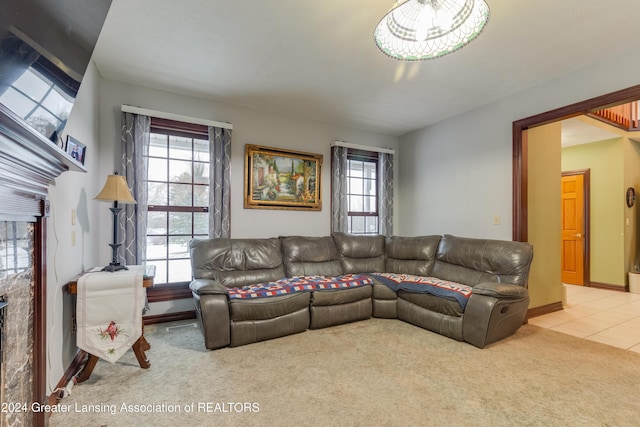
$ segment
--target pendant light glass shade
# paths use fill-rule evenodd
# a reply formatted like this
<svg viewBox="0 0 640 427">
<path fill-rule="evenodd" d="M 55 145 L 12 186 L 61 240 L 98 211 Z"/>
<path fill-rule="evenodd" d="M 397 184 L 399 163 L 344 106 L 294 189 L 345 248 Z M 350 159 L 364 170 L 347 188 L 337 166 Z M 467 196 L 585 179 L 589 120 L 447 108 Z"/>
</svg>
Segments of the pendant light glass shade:
<svg viewBox="0 0 640 427">
<path fill-rule="evenodd" d="M 406 61 L 433 59 L 449 54 L 463 47 L 480 34 L 488 21 L 490 13 L 487 3 L 483 0 L 397 0 L 389 12 L 381 19 L 376 28 L 374 34 L 375 43 L 382 52 L 393 58 Z"/>
</svg>

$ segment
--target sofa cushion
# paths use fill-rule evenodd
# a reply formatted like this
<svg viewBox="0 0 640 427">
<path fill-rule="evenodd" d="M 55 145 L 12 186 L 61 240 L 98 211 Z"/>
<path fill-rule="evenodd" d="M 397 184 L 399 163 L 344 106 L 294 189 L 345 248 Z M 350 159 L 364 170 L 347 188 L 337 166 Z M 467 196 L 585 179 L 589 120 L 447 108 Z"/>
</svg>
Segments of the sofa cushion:
<svg viewBox="0 0 640 427">
<path fill-rule="evenodd" d="M 280 237 L 282 248 L 285 271 L 287 277 L 311 275 L 336 276 L 343 274 L 342 266 L 338 252 L 333 238 L 329 236 L 321 237 L 305 237 L 294 236 L 290 237 Z"/>
<path fill-rule="evenodd" d="M 232 321 L 230 327 L 230 346 L 234 347 L 256 342 L 285 336 L 302 332 L 308 329 L 310 325 L 310 311 L 307 306 L 297 311 L 282 316 L 261 320 L 254 320 Z"/>
<path fill-rule="evenodd" d="M 310 329 L 326 328 L 327 327 L 368 319 L 372 316 L 372 302 L 370 298 L 367 298 L 343 304 L 329 305 L 321 306 L 315 305 L 310 307 Z"/>
<path fill-rule="evenodd" d="M 503 299 L 520 299 L 528 297 L 529 294 L 527 289 L 521 286 L 509 284 L 491 283 L 481 283 L 473 287 L 473 293 Z"/>
<path fill-rule="evenodd" d="M 461 317 L 446 315 L 432 310 L 426 309 L 418 305 L 401 298 L 397 299 L 397 317 L 399 319 L 445 336 L 455 339 L 459 341 L 463 341 L 463 322 L 467 315 Z"/>
<path fill-rule="evenodd" d="M 399 290 L 403 290 L 415 293 L 421 293 L 430 294 L 439 298 L 452 300 L 457 302 L 464 312 L 467 303 L 472 293 L 472 287 L 461 283 L 445 280 L 435 277 L 427 276 L 429 277 L 404 274 L 388 273 L 381 273 L 379 274 L 370 274 L 373 278 L 389 287 L 393 291 L 399 292 Z"/>
<path fill-rule="evenodd" d="M 463 315 L 464 311 L 458 302 L 453 300 L 443 298 L 425 293 L 419 293 L 407 291 L 402 289 L 398 291 L 398 297 L 428 310 L 445 315 L 459 317 Z"/>
<path fill-rule="evenodd" d="M 344 304 L 365 299 L 370 298 L 372 294 L 372 287 L 369 285 L 355 288 L 340 290 L 327 290 L 315 291 L 312 293 L 311 304 L 313 306 L 324 306 Z"/>
<path fill-rule="evenodd" d="M 432 272 L 438 246 L 441 236 L 435 235 L 433 236 L 407 237 L 392 236 L 394 237 L 387 237 L 385 242 L 386 264 L 385 272 L 394 273 L 401 273 L 425 276 L 430 276 Z"/>
<path fill-rule="evenodd" d="M 389 287 L 377 281 L 373 284 L 372 291 L 372 297 L 377 300 L 393 300 L 397 299 L 397 293 L 389 288 Z"/>
<path fill-rule="evenodd" d="M 299 293 L 267 298 L 245 299 L 234 299 L 230 300 L 230 315 L 231 321 L 255 321 L 275 318 L 289 314 L 304 309 L 308 309 L 310 301 L 310 292 Z"/>
<path fill-rule="evenodd" d="M 440 278 L 466 284 L 472 286 L 484 282 L 510 283 L 526 287 L 529 270 L 533 255 L 533 249 L 530 243 L 456 237 L 449 235 L 444 235 L 440 242 L 434 266 L 433 275 Z"/>
<path fill-rule="evenodd" d="M 244 286 L 249 284 L 276 280 L 285 276 L 282 260 L 280 242 L 279 238 L 257 239 L 235 239 L 218 238 L 214 239 L 192 239 L 189 244 L 193 278 L 198 279 L 205 279 L 218 280 L 224 287 Z"/>
<path fill-rule="evenodd" d="M 335 240 L 338 251 L 341 256 L 342 265 L 344 273 L 360 273 L 383 272 L 385 269 L 385 237 L 381 235 L 363 236 L 336 232 L 332 234 Z"/>
</svg>

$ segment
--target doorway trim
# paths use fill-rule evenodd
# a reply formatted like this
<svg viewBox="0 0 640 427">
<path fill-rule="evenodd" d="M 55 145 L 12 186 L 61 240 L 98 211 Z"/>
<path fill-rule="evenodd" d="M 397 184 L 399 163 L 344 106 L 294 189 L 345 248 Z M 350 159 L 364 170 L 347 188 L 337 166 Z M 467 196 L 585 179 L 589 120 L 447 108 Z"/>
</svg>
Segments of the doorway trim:
<svg viewBox="0 0 640 427">
<path fill-rule="evenodd" d="M 585 114 L 595 109 L 605 108 L 624 103 L 640 100 L 640 84 L 632 87 L 607 94 L 522 119 L 512 122 L 513 154 L 513 164 L 512 173 L 513 189 L 512 235 L 514 241 L 528 242 L 528 194 L 527 190 L 528 180 L 527 138 L 523 136 L 523 131 L 533 127 Z"/>
<path fill-rule="evenodd" d="M 568 176 L 583 175 L 583 204 L 582 208 L 584 213 L 583 218 L 584 235 L 583 246 L 584 244 L 583 253 L 583 285 L 589 288 L 590 284 L 590 206 L 590 169 L 585 169 L 581 170 L 575 170 L 563 172 L 562 171 L 561 176 Z"/>
</svg>

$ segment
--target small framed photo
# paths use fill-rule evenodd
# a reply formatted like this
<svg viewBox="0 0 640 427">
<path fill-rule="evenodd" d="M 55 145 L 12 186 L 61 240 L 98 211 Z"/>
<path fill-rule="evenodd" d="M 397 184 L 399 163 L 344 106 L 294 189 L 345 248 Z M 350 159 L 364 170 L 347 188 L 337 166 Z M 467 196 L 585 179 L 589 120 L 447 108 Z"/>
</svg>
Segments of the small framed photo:
<svg viewBox="0 0 640 427">
<path fill-rule="evenodd" d="M 86 146 L 74 138 L 68 135 L 66 145 L 66 152 L 75 160 L 84 166 L 86 150 Z"/>
</svg>

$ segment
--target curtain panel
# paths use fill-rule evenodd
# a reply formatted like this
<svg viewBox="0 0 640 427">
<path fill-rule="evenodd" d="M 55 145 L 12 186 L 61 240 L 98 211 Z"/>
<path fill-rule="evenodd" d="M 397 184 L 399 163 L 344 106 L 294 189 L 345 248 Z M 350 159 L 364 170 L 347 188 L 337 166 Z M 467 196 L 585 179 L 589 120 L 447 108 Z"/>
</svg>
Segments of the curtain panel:
<svg viewBox="0 0 640 427">
<path fill-rule="evenodd" d="M 147 193 L 148 161 L 150 138 L 150 129 L 151 119 L 147 116 L 122 112 L 121 117 L 122 161 L 121 167 L 131 192 L 137 204 L 125 204 L 118 220 L 118 224 L 120 228 L 120 234 L 124 239 L 123 245 L 119 249 L 119 256 L 124 259 L 126 264 L 131 265 L 142 264 L 146 257 L 146 237 L 148 200 Z"/>
<path fill-rule="evenodd" d="M 379 178 L 378 186 L 379 196 L 378 204 L 379 224 L 379 234 L 387 236 L 393 236 L 393 207 L 394 203 L 393 184 L 393 154 L 380 152 L 378 156 Z"/>
<path fill-rule="evenodd" d="M 348 163 L 347 156 L 348 148 L 340 146 L 333 146 L 331 149 L 331 189 L 332 193 L 331 206 L 331 232 L 348 232 L 348 210 L 347 187 L 347 179 L 346 181 Z"/>
<path fill-rule="evenodd" d="M 209 134 L 211 160 L 210 158 L 210 174 L 211 180 L 210 184 L 209 211 L 209 238 L 230 238 L 230 193 L 231 189 L 230 180 L 231 136 L 232 131 L 229 129 L 209 126 L 208 130 Z"/>
</svg>

